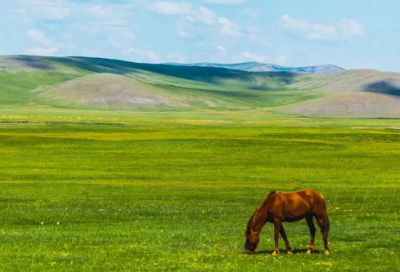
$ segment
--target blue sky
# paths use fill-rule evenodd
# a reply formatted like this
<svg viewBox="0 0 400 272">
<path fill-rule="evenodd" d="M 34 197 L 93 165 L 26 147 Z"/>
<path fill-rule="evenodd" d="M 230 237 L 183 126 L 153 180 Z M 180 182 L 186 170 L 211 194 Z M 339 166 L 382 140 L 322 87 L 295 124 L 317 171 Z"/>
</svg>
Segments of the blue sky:
<svg viewBox="0 0 400 272">
<path fill-rule="evenodd" d="M 284 0 L 197 0 L 175 1 L 133 0 L 15 0 L 2 2 L 0 13 L 0 55 L 15 55 L 19 54 L 65 56 L 75 55 L 112 58 L 143 62 L 211 62 L 228 63 L 250 61 L 273 63 L 288 66 L 300 66 L 326 64 L 335 64 L 348 69 L 359 68 L 368 68 L 400 72 L 400 0 L 373 1 L 365 0 Z"/>
</svg>

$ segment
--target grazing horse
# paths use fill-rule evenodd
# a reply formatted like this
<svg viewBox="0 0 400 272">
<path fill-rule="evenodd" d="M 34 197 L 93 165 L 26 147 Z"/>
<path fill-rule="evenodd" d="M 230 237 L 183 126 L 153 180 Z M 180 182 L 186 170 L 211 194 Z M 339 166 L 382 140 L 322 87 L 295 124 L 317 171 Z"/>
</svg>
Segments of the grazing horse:
<svg viewBox="0 0 400 272">
<path fill-rule="evenodd" d="M 259 242 L 259 235 L 266 222 L 274 223 L 274 231 L 275 249 L 272 254 L 276 255 L 279 251 L 278 241 L 280 233 L 286 245 L 289 254 L 292 254 L 292 248 L 287 238 L 282 222 L 295 222 L 305 218 L 310 231 L 311 237 L 309 247 L 307 254 L 311 254 L 314 250 L 314 244 L 316 229 L 313 222 L 313 217 L 315 217 L 322 233 L 325 250 L 325 254 L 329 254 L 329 248 L 327 239 L 329 230 L 329 221 L 326 204 L 323 196 L 316 191 L 312 190 L 304 190 L 300 191 L 286 193 L 273 191 L 269 193 L 265 199 L 257 208 L 251 217 L 247 224 L 247 229 L 245 233 L 246 238 L 245 253 L 249 254 L 254 252 Z"/>
</svg>

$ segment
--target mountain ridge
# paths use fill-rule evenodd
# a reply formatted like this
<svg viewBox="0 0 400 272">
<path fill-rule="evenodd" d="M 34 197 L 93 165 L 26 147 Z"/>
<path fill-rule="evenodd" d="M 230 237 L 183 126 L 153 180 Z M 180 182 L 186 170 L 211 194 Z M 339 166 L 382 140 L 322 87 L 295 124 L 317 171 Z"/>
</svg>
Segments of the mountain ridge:
<svg viewBox="0 0 400 272">
<path fill-rule="evenodd" d="M 386 72 L 365 69 L 351 70 L 343 70 L 327 74 L 305 73 L 300 66 L 297 71 L 288 71 L 279 66 L 284 71 L 262 71 L 258 72 L 242 70 L 260 69 L 255 62 L 236 64 L 235 70 L 219 67 L 137 63 L 125 61 L 100 58 L 72 57 L 8 56 L 0 58 L 0 109 L 24 108 L 28 107 L 39 108 L 95 110 L 118 111 L 142 110 L 163 111 L 192 111 L 197 110 L 236 111 L 247 110 L 264 111 L 305 116 L 325 116 L 400 117 L 400 73 Z"/>
<path fill-rule="evenodd" d="M 284 66 L 279 65 L 270 63 L 250 62 L 246 62 L 226 64 L 219 63 L 205 62 L 200 63 L 192 63 L 188 64 L 176 63 L 164 63 L 167 65 L 198 67 L 208 67 L 221 68 L 251 72 L 292 72 L 301 73 L 324 74 L 328 74 L 333 73 L 339 71 L 344 71 L 345 69 L 333 64 L 329 64 L 309 66 L 292 67 Z"/>
</svg>

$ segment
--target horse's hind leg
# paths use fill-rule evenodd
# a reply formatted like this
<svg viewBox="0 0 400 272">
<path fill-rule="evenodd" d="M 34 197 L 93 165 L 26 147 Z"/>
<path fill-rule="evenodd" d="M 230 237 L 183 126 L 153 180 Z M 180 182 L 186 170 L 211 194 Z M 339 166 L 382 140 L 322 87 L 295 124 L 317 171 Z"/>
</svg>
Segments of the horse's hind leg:
<svg viewBox="0 0 400 272">
<path fill-rule="evenodd" d="M 329 254 L 329 247 L 327 237 L 328 239 L 329 225 L 329 220 L 327 216 L 321 215 L 322 216 L 317 216 L 317 220 L 320 227 L 323 239 L 325 251 L 324 253 L 327 254 Z"/>
<path fill-rule="evenodd" d="M 287 238 L 287 237 L 286 233 L 282 224 L 281 224 L 280 228 L 280 232 L 281 236 L 283 239 L 285 243 L 287 248 L 287 251 L 290 255 L 292 252 L 292 248 Z"/>
<path fill-rule="evenodd" d="M 314 245 L 316 229 L 313 220 L 313 215 L 310 215 L 306 216 L 307 225 L 308 225 L 311 237 L 310 239 L 309 248 L 307 251 L 307 254 L 309 254 L 313 253 L 314 249 Z"/>
</svg>

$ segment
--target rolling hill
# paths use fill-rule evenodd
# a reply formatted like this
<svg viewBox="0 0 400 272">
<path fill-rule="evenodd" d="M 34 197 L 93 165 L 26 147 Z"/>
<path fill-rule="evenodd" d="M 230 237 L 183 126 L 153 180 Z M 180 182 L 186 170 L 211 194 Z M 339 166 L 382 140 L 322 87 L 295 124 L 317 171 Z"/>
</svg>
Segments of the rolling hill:
<svg viewBox="0 0 400 272">
<path fill-rule="evenodd" d="M 299 90 L 313 90 L 324 94 L 322 98 L 312 100 L 294 105 L 285 112 L 289 113 L 307 115 L 340 116 L 381 117 L 400 117 L 400 74 L 395 73 L 381 72 L 374 70 L 349 70 L 321 76 L 311 76 L 304 78 L 289 87 Z"/>
<path fill-rule="evenodd" d="M 9 56 L 0 58 L 0 108 L 7 109 L 32 107 L 63 108 L 70 109 L 126 111 L 187 111 L 211 109 L 216 110 L 247 110 L 252 109 L 289 114 L 313 116 L 387 117 L 400 117 L 400 74 L 379 72 L 374 70 L 341 70 L 333 73 L 323 74 L 284 71 L 278 72 L 249 72 L 245 69 L 258 69 L 255 63 L 247 63 L 247 68 L 243 66 L 230 69 L 219 67 L 135 63 L 126 61 L 97 58 L 73 57 L 53 57 Z"/>
<path fill-rule="evenodd" d="M 343 71 L 344 69 L 335 65 L 324 65 L 314 66 L 292 67 L 287 67 L 274 64 L 254 62 L 246 62 L 242 63 L 225 64 L 211 63 L 202 63 L 186 64 L 182 64 L 170 63 L 171 65 L 188 66 L 206 67 L 223 68 L 237 70 L 252 72 L 288 72 L 305 73 L 322 74 L 326 74 L 333 73 L 339 71 Z"/>
<path fill-rule="evenodd" d="M 159 106 L 169 107 L 173 108 L 178 107 L 189 108 L 190 106 L 180 97 L 152 87 L 125 76 L 103 73 L 93 74 L 68 81 L 54 86 L 33 90 L 30 93 L 35 95 L 36 100 L 55 107 L 72 108 L 79 108 L 98 109 L 107 108 L 111 110 L 127 109 L 129 110 L 141 108 L 153 108 Z"/>
<path fill-rule="evenodd" d="M 66 58 L 22 56 L 0 58 L 0 81 L 2 85 L 0 96 L 4 98 L 4 106 L 44 106 L 87 109 L 122 110 L 142 109 L 175 110 L 183 108 L 187 110 L 206 109 L 223 109 L 236 110 L 283 105 L 306 100 L 315 96 L 296 91 L 288 90 L 282 93 L 286 85 L 295 82 L 299 74 L 286 72 L 278 73 L 252 73 L 243 71 L 218 68 L 175 66 L 159 64 L 147 64 L 97 58 L 70 57 Z M 149 97 L 137 92 L 130 92 L 129 97 L 130 101 L 140 100 L 144 103 L 122 103 L 121 99 L 132 89 L 131 85 L 140 86 L 149 92 Z M 153 96 L 154 92 L 164 95 L 165 101 L 178 101 L 177 106 L 168 106 L 168 103 L 157 103 L 141 98 L 148 98 Z M 109 78 L 115 87 L 120 80 L 120 89 L 110 89 L 107 95 L 99 82 L 105 82 L 105 78 Z M 108 74 L 108 76 L 82 78 L 84 76 Z M 116 74 L 120 77 L 109 77 Z"/>
</svg>

